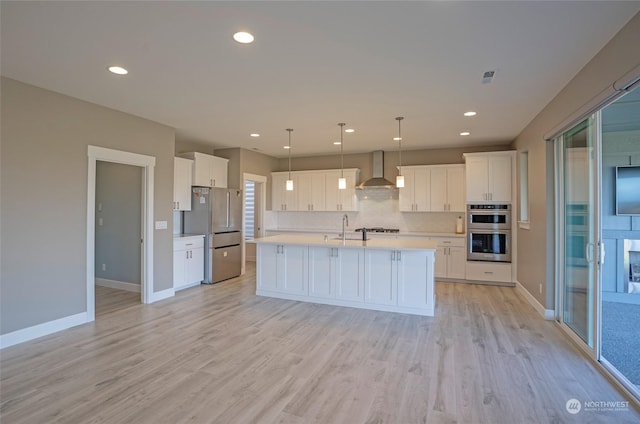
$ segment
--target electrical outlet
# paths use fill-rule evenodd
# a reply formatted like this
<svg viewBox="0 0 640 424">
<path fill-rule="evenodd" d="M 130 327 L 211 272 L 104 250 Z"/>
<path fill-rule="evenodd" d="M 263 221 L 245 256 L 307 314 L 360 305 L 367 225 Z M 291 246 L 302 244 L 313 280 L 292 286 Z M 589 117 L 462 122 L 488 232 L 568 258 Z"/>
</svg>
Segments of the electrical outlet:
<svg viewBox="0 0 640 424">
<path fill-rule="evenodd" d="M 543 288 L 542 284 L 540 284 L 539 287 L 539 293 L 542 294 Z"/>
<path fill-rule="evenodd" d="M 102 271 L 106 271 L 106 264 L 103 263 L 101 269 L 102 267 Z"/>
<path fill-rule="evenodd" d="M 98 224 L 99 226 L 103 226 L 103 218 L 99 218 L 98 220 Z"/>
</svg>

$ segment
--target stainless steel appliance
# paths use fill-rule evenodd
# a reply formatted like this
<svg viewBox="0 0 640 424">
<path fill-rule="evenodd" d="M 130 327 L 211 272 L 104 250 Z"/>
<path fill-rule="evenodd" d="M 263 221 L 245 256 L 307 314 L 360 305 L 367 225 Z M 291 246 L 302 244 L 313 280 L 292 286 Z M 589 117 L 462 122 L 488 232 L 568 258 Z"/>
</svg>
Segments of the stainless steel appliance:
<svg viewBox="0 0 640 424">
<path fill-rule="evenodd" d="M 510 205 L 500 204 L 492 204 L 474 205 L 472 204 L 467 206 L 467 223 L 468 243 L 467 260 L 474 261 L 507 262 L 511 262 L 511 210 Z"/>
<path fill-rule="evenodd" d="M 241 275 L 241 255 L 242 199 L 242 191 L 235 189 L 198 187 L 192 187 L 192 210 L 183 212 L 183 233 L 206 234 L 205 243 L 205 277 L 204 284 L 212 284 Z"/>
</svg>

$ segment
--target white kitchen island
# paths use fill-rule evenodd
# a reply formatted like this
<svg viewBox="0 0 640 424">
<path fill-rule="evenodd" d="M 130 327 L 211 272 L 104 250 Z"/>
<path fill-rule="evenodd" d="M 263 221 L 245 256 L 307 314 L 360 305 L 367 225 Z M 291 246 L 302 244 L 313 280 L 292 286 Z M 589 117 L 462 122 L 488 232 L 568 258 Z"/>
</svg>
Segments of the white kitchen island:
<svg viewBox="0 0 640 424">
<path fill-rule="evenodd" d="M 278 235 L 256 239 L 257 249 L 257 295 L 310 302 L 429 316 L 433 316 L 435 307 L 434 284 L 434 258 L 437 242 L 423 238 L 395 239 L 377 238 L 366 241 L 356 240 L 326 239 L 321 235 Z"/>
</svg>

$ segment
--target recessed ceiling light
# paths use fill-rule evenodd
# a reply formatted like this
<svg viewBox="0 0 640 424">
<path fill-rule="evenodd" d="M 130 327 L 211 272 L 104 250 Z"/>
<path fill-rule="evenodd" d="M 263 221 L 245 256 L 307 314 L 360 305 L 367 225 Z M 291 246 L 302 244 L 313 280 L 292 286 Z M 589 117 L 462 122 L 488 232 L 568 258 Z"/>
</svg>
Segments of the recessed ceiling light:
<svg viewBox="0 0 640 424">
<path fill-rule="evenodd" d="M 352 129 L 347 129 L 346 128 L 345 133 L 352 133 L 356 130 Z"/>
<path fill-rule="evenodd" d="M 242 32 L 237 32 L 233 35 L 233 39 L 239 43 L 245 44 L 252 43 L 254 40 L 254 36 L 250 33 L 240 31 Z"/>
<path fill-rule="evenodd" d="M 111 66 L 107 69 L 111 72 L 118 75 L 126 75 L 128 74 L 128 70 L 122 67 L 118 66 Z"/>
<path fill-rule="evenodd" d="M 396 141 L 400 141 L 403 139 L 399 137 L 394 137 L 393 140 Z"/>
<path fill-rule="evenodd" d="M 335 145 L 341 145 L 341 142 L 339 141 L 337 141 L 332 143 Z"/>
<path fill-rule="evenodd" d="M 290 149 L 290 146 L 286 145 L 282 147 L 285 149 Z"/>
<path fill-rule="evenodd" d="M 474 116 L 478 113 L 474 111 L 468 111 L 464 113 L 464 116 L 469 117 Z"/>
<path fill-rule="evenodd" d="M 469 136 L 470 134 L 470 132 L 461 132 L 460 135 L 463 136 Z"/>
<path fill-rule="evenodd" d="M 261 135 L 257 133 L 251 133 L 250 136 L 253 137 L 258 137 Z"/>
</svg>

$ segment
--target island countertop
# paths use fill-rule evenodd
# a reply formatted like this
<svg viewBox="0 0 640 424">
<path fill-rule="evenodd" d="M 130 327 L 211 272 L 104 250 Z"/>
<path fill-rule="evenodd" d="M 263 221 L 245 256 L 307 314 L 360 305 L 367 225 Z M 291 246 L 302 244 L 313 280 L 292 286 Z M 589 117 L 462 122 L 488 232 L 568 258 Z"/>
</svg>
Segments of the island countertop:
<svg viewBox="0 0 640 424">
<path fill-rule="evenodd" d="M 366 241 L 360 239 L 348 238 L 344 241 L 338 237 L 329 237 L 325 240 L 324 235 L 303 235 L 284 234 L 280 235 L 264 237 L 252 240 L 256 243 L 261 244 L 305 245 L 310 246 L 343 247 L 348 248 L 382 249 L 399 250 L 436 250 L 439 242 L 420 237 L 402 238 L 372 238 Z"/>
</svg>

